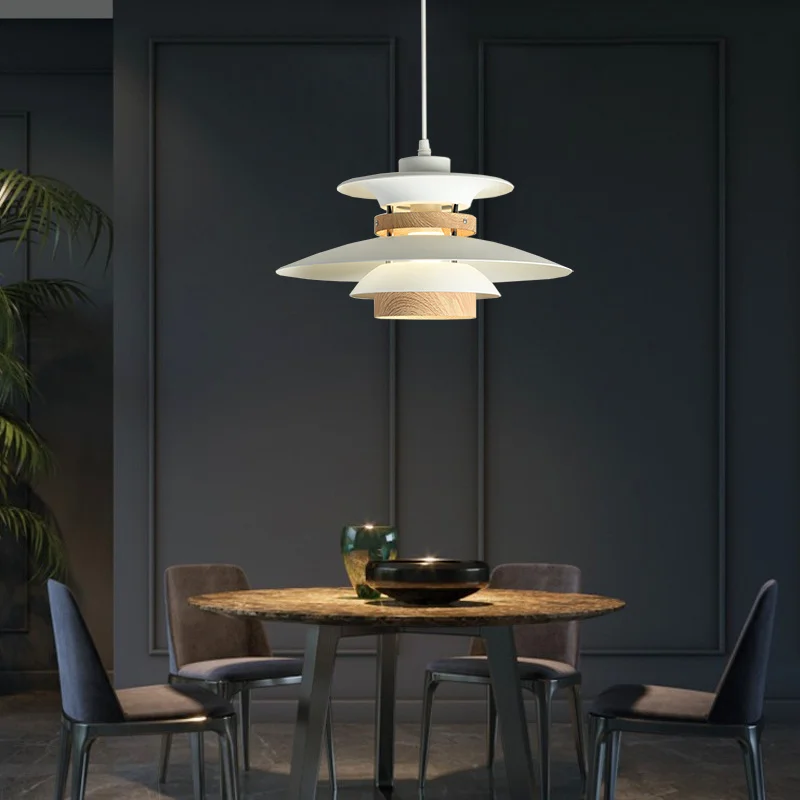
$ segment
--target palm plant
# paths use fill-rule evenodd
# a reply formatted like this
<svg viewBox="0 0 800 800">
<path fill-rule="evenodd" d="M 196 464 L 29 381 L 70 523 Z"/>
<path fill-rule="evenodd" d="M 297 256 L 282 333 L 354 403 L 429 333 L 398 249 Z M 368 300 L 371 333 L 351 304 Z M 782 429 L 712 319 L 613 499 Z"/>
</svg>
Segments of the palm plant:
<svg viewBox="0 0 800 800">
<path fill-rule="evenodd" d="M 37 278 L 7 283 L 0 272 L 0 534 L 27 541 L 37 576 L 47 577 L 63 573 L 65 568 L 64 546 L 54 516 L 34 490 L 34 482 L 53 467 L 53 458 L 47 444 L 19 409 L 25 409 L 34 389 L 33 378 L 25 359 L 29 320 L 33 317 L 90 301 L 79 282 L 66 279 Z M 113 241 L 113 227 L 109 216 L 100 208 L 64 183 L 48 177 L 27 175 L 19 171 L 0 168 L 0 243 L 13 244 L 14 251 L 26 245 L 49 246 L 53 256 L 65 245 L 72 257 L 73 245 L 78 240 L 89 241 L 87 260 L 94 254 L 103 236 L 107 234 L 106 266 L 110 259 Z"/>
</svg>

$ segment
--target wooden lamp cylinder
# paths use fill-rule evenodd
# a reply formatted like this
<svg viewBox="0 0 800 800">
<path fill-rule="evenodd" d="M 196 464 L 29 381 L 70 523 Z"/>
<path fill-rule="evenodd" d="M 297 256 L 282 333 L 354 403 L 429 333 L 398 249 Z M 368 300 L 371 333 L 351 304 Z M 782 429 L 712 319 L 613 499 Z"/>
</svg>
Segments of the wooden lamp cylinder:
<svg viewBox="0 0 800 800">
<path fill-rule="evenodd" d="M 477 220 L 473 215 L 436 211 L 413 211 L 411 212 L 387 213 L 376 216 L 374 220 L 375 235 L 380 236 L 389 236 L 410 235 L 426 231 L 435 231 L 447 235 L 467 237 L 475 235 L 477 231 Z"/>
<path fill-rule="evenodd" d="M 452 320 L 467 319 L 475 319 L 477 310 L 476 294 L 467 292 L 389 292 L 374 294 L 374 317 L 380 319 Z"/>
</svg>

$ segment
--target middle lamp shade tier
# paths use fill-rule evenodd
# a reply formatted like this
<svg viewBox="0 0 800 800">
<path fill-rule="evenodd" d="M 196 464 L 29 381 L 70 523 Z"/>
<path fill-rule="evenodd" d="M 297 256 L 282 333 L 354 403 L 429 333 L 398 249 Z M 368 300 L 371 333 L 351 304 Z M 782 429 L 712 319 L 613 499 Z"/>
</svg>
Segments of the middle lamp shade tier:
<svg viewBox="0 0 800 800">
<path fill-rule="evenodd" d="M 386 319 L 470 319 L 476 316 L 476 300 L 500 297 L 493 284 L 499 282 L 537 280 L 563 277 L 571 273 L 571 269 L 525 251 L 490 241 L 458 236 L 404 236 L 380 236 L 327 250 L 278 269 L 278 274 L 291 277 L 331 281 L 358 282 L 351 297 L 375 300 L 375 317 Z"/>
<path fill-rule="evenodd" d="M 570 274 L 572 270 L 542 257 L 505 245 L 471 237 L 449 236 L 392 236 L 377 237 L 348 244 L 315 254 L 278 269 L 277 273 L 283 276 L 327 281 L 358 282 L 377 266 L 390 262 L 458 262 L 470 265 L 483 274 L 491 283 L 559 278 Z"/>
</svg>

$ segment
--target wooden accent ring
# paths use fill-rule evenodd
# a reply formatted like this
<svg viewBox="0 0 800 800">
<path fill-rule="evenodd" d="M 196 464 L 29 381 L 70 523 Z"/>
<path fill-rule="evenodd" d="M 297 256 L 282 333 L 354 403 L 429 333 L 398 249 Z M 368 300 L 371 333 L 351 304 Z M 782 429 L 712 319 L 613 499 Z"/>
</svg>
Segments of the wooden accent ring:
<svg viewBox="0 0 800 800">
<path fill-rule="evenodd" d="M 475 216 L 467 214 L 436 211 L 414 211 L 402 213 L 385 213 L 375 217 L 375 232 L 377 236 L 398 235 L 407 235 L 420 229 L 439 228 L 445 235 L 474 236 L 477 230 L 477 221 Z"/>
<path fill-rule="evenodd" d="M 414 319 L 443 320 L 474 319 L 476 315 L 476 294 L 459 292 L 394 292 L 375 294 L 374 299 L 374 317 L 380 319 Z"/>
</svg>

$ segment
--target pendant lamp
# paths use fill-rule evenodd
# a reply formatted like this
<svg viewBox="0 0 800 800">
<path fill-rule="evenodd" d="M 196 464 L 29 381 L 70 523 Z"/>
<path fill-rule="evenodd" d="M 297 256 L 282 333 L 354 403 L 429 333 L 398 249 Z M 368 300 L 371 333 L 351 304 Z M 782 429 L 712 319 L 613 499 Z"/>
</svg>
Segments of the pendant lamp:
<svg viewBox="0 0 800 800">
<path fill-rule="evenodd" d="M 476 217 L 466 213 L 474 201 L 496 197 L 512 192 L 514 185 L 498 177 L 450 172 L 450 158 L 432 155 L 427 132 L 427 101 L 426 0 L 421 0 L 422 104 L 422 131 L 417 155 L 399 159 L 398 171 L 350 179 L 339 185 L 337 191 L 351 197 L 375 200 L 385 212 L 374 217 L 374 238 L 337 247 L 300 260 L 276 270 L 279 275 L 298 278 L 357 283 L 350 297 L 373 300 L 375 318 L 394 320 L 448 320 L 476 318 L 476 301 L 500 297 L 494 283 L 560 278 L 572 273 L 570 269 L 539 256 L 494 242 L 473 238 L 477 231 Z"/>
</svg>

